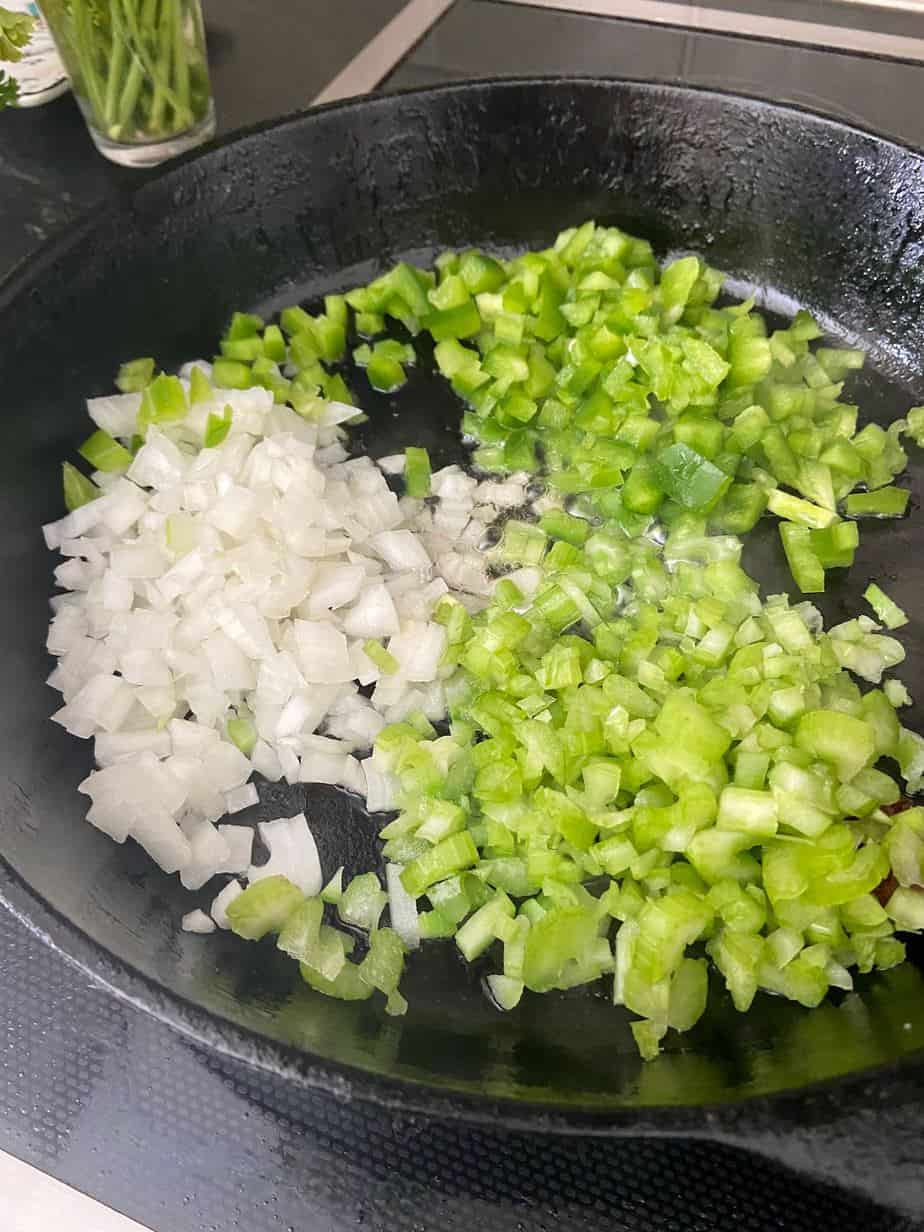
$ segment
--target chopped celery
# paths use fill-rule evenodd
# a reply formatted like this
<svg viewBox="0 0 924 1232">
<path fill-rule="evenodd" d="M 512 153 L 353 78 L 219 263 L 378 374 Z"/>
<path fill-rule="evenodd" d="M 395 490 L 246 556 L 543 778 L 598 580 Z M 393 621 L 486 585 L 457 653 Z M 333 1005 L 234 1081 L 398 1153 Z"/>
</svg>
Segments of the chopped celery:
<svg viewBox="0 0 924 1232">
<path fill-rule="evenodd" d="M 270 932 L 282 932 L 291 915 L 306 900 L 301 891 L 283 876 L 275 875 L 254 882 L 227 906 L 226 913 L 232 929 L 237 935 L 250 940 L 259 940 Z"/>
<path fill-rule="evenodd" d="M 300 962 L 314 966 L 319 943 L 323 914 L 323 902 L 318 898 L 305 898 L 289 915 L 277 939 L 277 948 Z"/>
<path fill-rule="evenodd" d="M 302 978 L 312 988 L 332 998 L 349 1001 L 358 1000 L 365 1000 L 372 996 L 374 990 L 372 986 L 361 978 L 359 965 L 347 959 L 335 977 L 331 979 L 326 978 L 306 963 L 299 964 Z"/>
<path fill-rule="evenodd" d="M 500 934 L 502 923 L 505 919 L 512 919 L 515 913 L 515 908 L 505 892 L 498 890 L 497 894 L 474 912 L 455 934 L 455 941 L 464 958 L 470 962 L 483 953 Z"/>
<path fill-rule="evenodd" d="M 407 865 L 401 876 L 402 883 L 409 894 L 416 898 L 435 883 L 455 873 L 475 865 L 478 861 L 478 852 L 469 832 L 452 835 L 438 843 L 427 852 Z"/>
<path fill-rule="evenodd" d="M 500 1009 L 507 1011 L 514 1009 L 520 1002 L 525 986 L 522 981 L 502 974 L 495 974 L 487 976 L 487 983 L 492 997 Z"/>
<path fill-rule="evenodd" d="M 358 969 L 359 979 L 371 989 L 377 989 L 386 995 L 386 1012 L 399 1015 L 406 1011 L 407 1005 L 397 989 L 404 969 L 405 947 L 398 935 L 391 928 L 382 928 L 371 934 L 369 950 Z"/>
<path fill-rule="evenodd" d="M 376 928 L 382 911 L 388 900 L 388 895 L 382 888 L 377 874 L 371 872 L 354 877 L 343 891 L 337 904 L 338 913 L 344 922 L 368 931 Z"/>
<path fill-rule="evenodd" d="M 554 988 L 569 987 L 578 982 L 589 982 L 605 972 L 611 962 L 608 945 L 604 942 L 607 953 L 602 959 L 596 942 L 600 941 L 597 911 L 587 906 L 555 906 L 532 926 L 527 936 L 523 964 L 523 980 L 527 987 L 535 991 L 544 991 Z"/>
<path fill-rule="evenodd" d="M 343 877 L 344 869 L 342 865 L 335 873 L 321 890 L 320 895 L 323 902 L 336 905 L 340 901 L 343 891 Z"/>
</svg>

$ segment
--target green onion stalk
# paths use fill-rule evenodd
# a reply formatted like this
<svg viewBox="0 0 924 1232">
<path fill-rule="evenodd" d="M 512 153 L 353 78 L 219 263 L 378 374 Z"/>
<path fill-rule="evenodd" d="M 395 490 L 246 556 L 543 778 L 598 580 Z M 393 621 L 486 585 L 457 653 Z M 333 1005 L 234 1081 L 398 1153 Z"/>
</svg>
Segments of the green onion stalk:
<svg viewBox="0 0 924 1232">
<path fill-rule="evenodd" d="M 199 0 L 42 0 L 42 7 L 89 125 L 107 141 L 120 144 L 143 144 L 169 139 L 196 127 L 207 118 L 210 108 L 210 88 Z"/>
</svg>

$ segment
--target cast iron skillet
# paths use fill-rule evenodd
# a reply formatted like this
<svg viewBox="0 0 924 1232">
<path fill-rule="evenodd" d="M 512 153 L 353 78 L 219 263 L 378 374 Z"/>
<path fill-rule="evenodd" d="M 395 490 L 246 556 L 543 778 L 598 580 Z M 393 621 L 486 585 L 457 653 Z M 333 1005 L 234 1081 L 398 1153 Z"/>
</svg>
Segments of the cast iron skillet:
<svg viewBox="0 0 924 1232">
<path fill-rule="evenodd" d="M 409 963 L 407 1018 L 391 1021 L 377 1003 L 343 1004 L 310 995 L 271 947 L 181 935 L 176 927 L 190 900 L 132 845 L 117 847 L 85 823 L 76 785 L 90 767 L 90 749 L 47 721 L 56 699 L 42 683 L 50 665 L 43 648 L 52 562 L 42 549 L 39 524 L 60 515 L 59 466 L 87 431 L 81 398 L 108 391 L 119 361 L 153 352 L 166 367 L 210 349 L 233 308 L 265 310 L 357 284 L 400 256 L 426 260 L 439 248 L 478 245 L 502 251 L 547 244 L 559 228 L 593 217 L 650 237 L 659 251 L 694 250 L 725 269 L 775 311 L 809 307 L 838 335 L 870 349 L 871 370 L 854 382 L 854 398 L 881 420 L 924 398 L 924 165 L 919 155 L 834 122 L 744 99 L 640 83 L 558 80 L 473 84 L 348 103 L 254 131 L 181 164 L 48 248 L 0 288 L 0 392 L 4 408 L 0 479 L 3 681 L 0 703 L 0 887 L 9 905 L 90 973 L 215 1049 L 344 1094 L 371 1097 L 398 1107 L 538 1127 L 621 1133 L 695 1133 L 742 1140 L 821 1171 L 844 1169 L 855 1129 L 865 1158 L 850 1161 L 851 1179 L 871 1185 L 886 1165 L 909 1203 L 916 1184 L 913 1108 L 921 1091 L 924 983 L 916 965 L 858 981 L 858 989 L 811 1013 L 764 995 L 743 1018 L 717 989 L 703 1023 L 649 1067 L 638 1062 L 625 1018 L 602 993 L 530 997 L 510 1016 L 493 1011 L 480 990 L 481 973 L 458 962 L 450 942 L 428 946 Z M 378 453 L 412 442 L 428 445 L 438 463 L 462 456 L 454 430 L 460 408 L 424 365 L 407 389 L 392 399 L 372 395 L 356 373 L 353 382 L 372 418 L 361 444 Z M 924 581 L 924 519 L 916 507 L 906 522 L 868 529 L 851 576 L 833 585 L 824 605 L 834 619 L 853 606 L 871 575 L 885 580 L 900 604 L 920 612 Z M 366 867 L 375 859 L 374 828 L 355 801 L 333 789 L 264 787 L 255 819 L 306 809 L 319 839 L 324 867 Z M 751 544 L 747 564 L 772 587 L 786 586 L 774 531 Z M 915 617 L 903 636 L 910 652 L 905 681 L 924 696 L 922 623 Z M 892 1134 L 888 1160 L 869 1156 L 866 1118 Z"/>
</svg>

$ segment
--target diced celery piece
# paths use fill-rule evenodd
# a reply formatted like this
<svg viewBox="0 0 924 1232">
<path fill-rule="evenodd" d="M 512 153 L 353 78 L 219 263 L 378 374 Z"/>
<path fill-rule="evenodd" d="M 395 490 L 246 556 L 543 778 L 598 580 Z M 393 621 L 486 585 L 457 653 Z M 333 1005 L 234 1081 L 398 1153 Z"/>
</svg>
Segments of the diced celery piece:
<svg viewBox="0 0 924 1232">
<path fill-rule="evenodd" d="M 226 913 L 232 929 L 238 935 L 249 940 L 258 940 L 271 932 L 281 932 L 292 914 L 305 900 L 305 895 L 284 876 L 275 875 L 253 882 L 227 906 Z"/>
</svg>

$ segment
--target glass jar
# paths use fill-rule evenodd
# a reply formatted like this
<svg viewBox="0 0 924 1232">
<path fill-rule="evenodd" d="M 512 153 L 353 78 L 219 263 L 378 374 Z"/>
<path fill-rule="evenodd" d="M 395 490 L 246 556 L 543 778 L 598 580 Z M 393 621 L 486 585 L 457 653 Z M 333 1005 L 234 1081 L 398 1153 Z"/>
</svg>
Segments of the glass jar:
<svg viewBox="0 0 924 1232">
<path fill-rule="evenodd" d="M 65 64 L 75 93 L 97 148 L 112 161 L 131 166 L 151 166 L 175 156 L 211 138 L 215 128 L 200 0 L 40 0 L 40 4 Z"/>
</svg>

